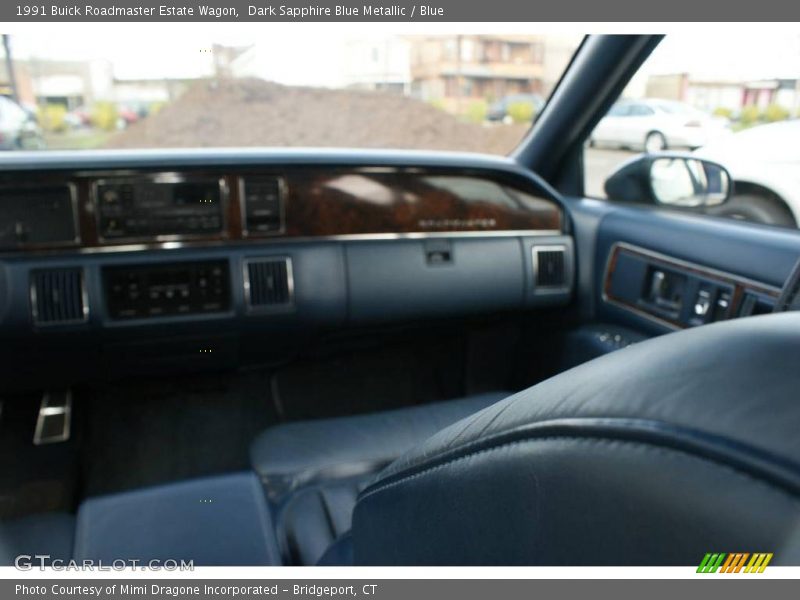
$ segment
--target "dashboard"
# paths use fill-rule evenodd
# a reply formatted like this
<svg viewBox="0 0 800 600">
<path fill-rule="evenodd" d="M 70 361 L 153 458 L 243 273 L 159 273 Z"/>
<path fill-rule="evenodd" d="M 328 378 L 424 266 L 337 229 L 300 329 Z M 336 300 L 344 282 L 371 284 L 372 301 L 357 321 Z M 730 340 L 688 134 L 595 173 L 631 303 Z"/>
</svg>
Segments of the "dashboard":
<svg viewBox="0 0 800 600">
<path fill-rule="evenodd" d="M 178 152 L 44 154 L 4 157 L 0 165 L 0 335 L 4 339 L 3 376 L 22 385 L 35 379 L 36 365 L 46 359 L 66 382 L 91 378 L 99 372 L 124 374 L 207 365 L 221 367 L 284 357 L 311 334 L 340 327 L 516 310 L 569 302 L 574 278 L 573 242 L 560 197 L 544 183 L 507 160 L 468 156 L 331 152 L 305 153 L 188 151 Z"/>
<path fill-rule="evenodd" d="M 0 176 L 0 249 L 9 250 L 112 248 L 138 242 L 156 248 L 163 242 L 182 241 L 216 242 L 277 237 L 283 238 L 441 233 L 488 233 L 514 231 L 559 234 L 562 230 L 562 210 L 553 199 L 544 198 L 527 183 L 503 173 L 465 173 L 450 169 L 381 167 L 363 168 L 292 168 L 277 170 L 238 170 L 129 171 L 64 174 L 53 173 L 37 174 L 37 184 L 16 174 Z"/>
</svg>

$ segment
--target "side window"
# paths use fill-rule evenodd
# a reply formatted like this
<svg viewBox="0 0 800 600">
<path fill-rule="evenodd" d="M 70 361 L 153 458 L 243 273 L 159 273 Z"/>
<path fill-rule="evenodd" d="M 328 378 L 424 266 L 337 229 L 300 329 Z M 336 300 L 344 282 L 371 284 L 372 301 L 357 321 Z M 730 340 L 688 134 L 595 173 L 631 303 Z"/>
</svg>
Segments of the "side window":
<svg viewBox="0 0 800 600">
<path fill-rule="evenodd" d="M 647 106 L 638 104 L 632 106 L 630 114 L 633 116 L 641 117 L 646 116 L 651 116 L 655 114 L 655 111 L 651 108 Z"/>
<path fill-rule="evenodd" d="M 631 111 L 630 106 L 631 105 L 618 103 L 613 106 L 609 111 L 608 116 L 619 117 L 630 116 Z"/>
<path fill-rule="evenodd" d="M 732 33 L 715 37 L 714 52 L 707 52 L 708 39 L 698 34 L 682 33 L 667 36 L 642 66 L 613 106 L 591 134 L 585 150 L 585 196 L 606 198 L 606 180 L 636 155 L 663 151 L 676 152 L 720 164 L 730 173 L 733 187 L 730 198 L 726 202 L 691 207 L 691 214 L 698 218 L 721 217 L 795 229 L 800 225 L 800 132 L 800 76 L 796 62 L 800 54 L 800 35 L 799 31 L 759 36 L 758 44 L 742 44 L 740 36 Z M 617 119 L 629 115 L 636 118 Z"/>
</svg>

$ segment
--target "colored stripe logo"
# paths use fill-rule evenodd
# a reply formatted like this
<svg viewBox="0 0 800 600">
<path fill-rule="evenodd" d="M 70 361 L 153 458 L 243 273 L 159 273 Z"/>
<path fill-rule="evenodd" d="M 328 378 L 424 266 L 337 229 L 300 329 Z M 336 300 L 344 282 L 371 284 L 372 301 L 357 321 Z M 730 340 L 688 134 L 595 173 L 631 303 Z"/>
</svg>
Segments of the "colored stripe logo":
<svg viewBox="0 0 800 600">
<path fill-rule="evenodd" d="M 706 553 L 696 572 L 701 573 L 763 573 L 773 557 L 773 553 Z"/>
</svg>

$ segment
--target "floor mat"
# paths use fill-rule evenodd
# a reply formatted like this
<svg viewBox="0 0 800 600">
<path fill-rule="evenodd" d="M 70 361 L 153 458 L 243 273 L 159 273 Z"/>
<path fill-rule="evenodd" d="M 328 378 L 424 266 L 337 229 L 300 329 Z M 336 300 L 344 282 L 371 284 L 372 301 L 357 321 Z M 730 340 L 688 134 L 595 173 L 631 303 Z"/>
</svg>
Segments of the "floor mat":
<svg viewBox="0 0 800 600">
<path fill-rule="evenodd" d="M 464 367 L 464 346 L 461 338 L 441 338 L 418 343 L 381 345 L 342 352 L 326 359 L 302 360 L 276 372 L 273 392 L 282 417 L 287 420 L 312 419 L 386 410 L 433 401 L 453 398 L 463 395 Z"/>
<path fill-rule="evenodd" d="M 208 375 L 123 382 L 98 388 L 86 401 L 86 442 L 84 446 L 84 496 L 91 496 L 184 479 L 245 469 L 249 467 L 248 450 L 252 437 L 279 420 L 270 397 L 269 374 L 261 371 Z"/>
</svg>

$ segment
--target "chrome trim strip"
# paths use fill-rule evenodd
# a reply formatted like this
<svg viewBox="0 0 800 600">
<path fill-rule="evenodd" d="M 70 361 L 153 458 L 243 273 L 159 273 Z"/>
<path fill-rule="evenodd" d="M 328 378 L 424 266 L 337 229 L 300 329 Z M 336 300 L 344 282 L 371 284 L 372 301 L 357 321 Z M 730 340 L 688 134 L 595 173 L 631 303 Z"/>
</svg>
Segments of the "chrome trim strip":
<svg viewBox="0 0 800 600">
<path fill-rule="evenodd" d="M 31 312 L 33 325 L 37 327 L 38 315 L 38 306 L 37 308 L 38 300 L 38 294 L 36 290 L 35 282 L 33 278 L 33 272 L 29 272 L 29 298 L 31 306 Z"/>
<path fill-rule="evenodd" d="M 86 280 L 86 273 L 85 269 L 81 268 L 81 275 L 80 279 L 81 285 L 81 291 L 83 306 L 83 321 L 88 322 L 90 314 L 88 290 Z"/>
<path fill-rule="evenodd" d="M 294 310 L 295 288 L 293 270 L 293 266 L 291 257 L 278 255 L 272 256 L 267 255 L 263 256 L 256 256 L 244 258 L 242 264 L 245 310 L 247 314 L 257 314 L 277 312 L 285 312 Z M 288 301 L 281 304 L 258 306 L 253 306 L 251 302 L 251 285 L 248 266 L 253 263 L 278 262 L 284 261 L 286 265 L 287 277 L 287 281 Z"/>
<path fill-rule="evenodd" d="M 323 236 L 273 237 L 218 240 L 184 240 L 149 243 L 124 243 L 117 245 L 84 247 L 80 248 L 62 248 L 58 250 L 31 250 L 25 252 L 25 256 L 57 254 L 97 254 L 134 252 L 150 250 L 154 251 L 197 248 L 206 249 L 218 248 L 257 247 L 260 243 L 265 245 L 349 241 L 383 241 L 416 240 L 451 238 L 455 239 L 470 238 L 541 237 L 568 235 L 559 230 L 509 230 L 505 231 L 387 233 L 383 234 L 350 234 Z M 5 256 L 21 256 L 20 251 L 8 253 L 0 253 L 0 257 Z"/>
<path fill-rule="evenodd" d="M 625 242 L 615 242 L 610 249 L 605 264 L 601 288 L 601 298 L 604 303 L 620 308 L 645 319 L 675 331 L 685 328 L 632 305 L 617 300 L 607 295 L 606 287 L 610 274 L 611 262 L 618 250 L 622 251 L 627 250 L 632 253 L 646 256 L 660 262 L 668 267 L 684 268 L 699 271 L 714 278 L 720 279 L 726 282 L 731 281 L 736 285 L 756 291 L 772 292 L 777 296 L 780 292 L 779 288 L 771 285 L 710 267 L 670 256 L 665 254 Z M 729 319 L 738 318 L 733 314 Z"/>
<path fill-rule="evenodd" d="M 312 241 L 316 240 L 329 241 L 369 241 L 417 239 L 463 238 L 498 237 L 521 237 L 544 236 L 562 235 L 561 230 L 508 230 L 506 231 L 485 231 L 421 232 L 365 234 L 346 234 L 326 236 L 307 236 L 299 238 L 286 238 L 286 240 Z"/>
<path fill-rule="evenodd" d="M 73 244 L 78 246 L 81 242 L 81 229 L 79 215 L 79 201 L 76 184 L 72 182 L 68 182 L 65 184 L 69 190 L 72 207 L 74 233 Z"/>
<path fill-rule="evenodd" d="M 105 238 L 102 233 L 101 218 L 98 195 L 98 186 L 113 184 L 134 184 L 143 180 L 149 182 L 160 184 L 175 184 L 187 182 L 210 182 L 217 181 L 220 197 L 221 222 L 219 232 L 219 236 L 226 236 L 229 230 L 228 216 L 229 200 L 229 191 L 227 182 L 224 176 L 215 177 L 168 171 L 157 173 L 143 173 L 120 176 L 111 175 L 107 177 L 95 179 L 91 182 L 89 200 L 94 213 L 98 242 L 114 244 L 117 240 L 124 243 L 141 242 L 152 242 L 156 243 L 206 239 L 211 235 L 207 233 L 189 234 L 172 234 L 149 236 L 110 238 Z"/>
</svg>

